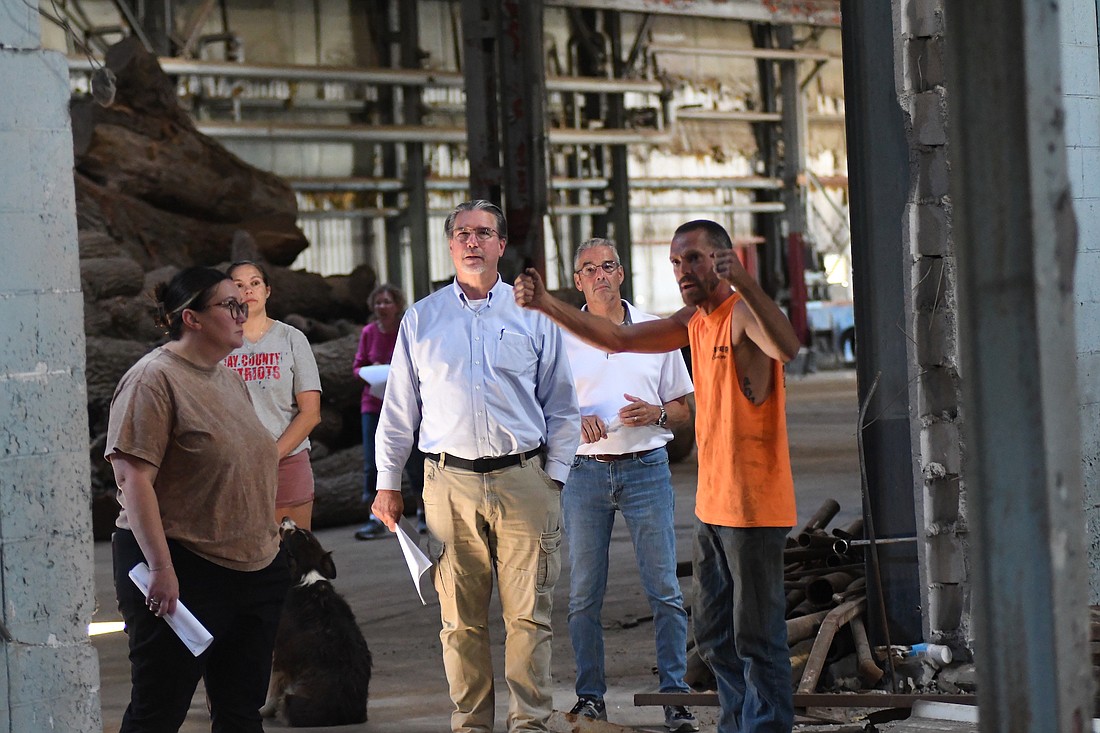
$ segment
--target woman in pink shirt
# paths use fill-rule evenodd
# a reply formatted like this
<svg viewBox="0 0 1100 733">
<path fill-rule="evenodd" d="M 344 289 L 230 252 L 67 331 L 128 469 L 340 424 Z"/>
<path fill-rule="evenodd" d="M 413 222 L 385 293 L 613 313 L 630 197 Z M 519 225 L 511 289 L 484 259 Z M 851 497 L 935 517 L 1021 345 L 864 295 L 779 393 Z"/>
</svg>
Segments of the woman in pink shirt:
<svg viewBox="0 0 1100 733">
<path fill-rule="evenodd" d="M 363 328 L 352 370 L 358 375 L 359 369 L 365 366 L 390 363 L 397 338 L 398 328 L 407 305 L 403 292 L 395 285 L 381 284 L 374 289 L 368 298 L 368 304 L 372 312 L 372 320 Z M 369 385 L 364 385 L 361 402 L 363 447 L 364 451 L 364 483 L 363 500 L 369 506 L 374 502 L 377 473 L 375 461 L 375 437 L 382 405 L 381 399 L 371 394 Z M 418 497 L 418 530 L 425 531 L 423 507 L 420 497 L 423 485 L 423 456 L 415 447 L 405 466 L 411 489 Z M 354 533 L 356 538 L 364 540 L 387 536 L 391 534 L 383 524 L 372 515 L 366 524 Z"/>
</svg>

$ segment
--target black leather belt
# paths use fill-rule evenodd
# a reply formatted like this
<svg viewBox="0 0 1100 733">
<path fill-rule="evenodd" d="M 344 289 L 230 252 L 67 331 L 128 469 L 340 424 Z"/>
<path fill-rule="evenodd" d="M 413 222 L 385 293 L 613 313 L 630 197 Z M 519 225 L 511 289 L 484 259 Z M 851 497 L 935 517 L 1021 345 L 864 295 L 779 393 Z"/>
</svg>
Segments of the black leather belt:
<svg viewBox="0 0 1100 733">
<path fill-rule="evenodd" d="M 446 467 L 453 467 L 480 473 L 487 473 L 520 464 L 524 460 L 530 459 L 542 453 L 542 446 L 539 447 L 521 454 L 512 454 L 504 456 L 471 460 L 448 454 L 438 454 L 426 453 L 425 457 Z"/>
<path fill-rule="evenodd" d="M 603 463 L 609 463 L 624 460 L 632 460 L 640 458 L 647 455 L 657 449 L 651 449 L 646 451 L 642 451 L 623 454 L 598 454 L 584 456 L 587 458 Z"/>
</svg>

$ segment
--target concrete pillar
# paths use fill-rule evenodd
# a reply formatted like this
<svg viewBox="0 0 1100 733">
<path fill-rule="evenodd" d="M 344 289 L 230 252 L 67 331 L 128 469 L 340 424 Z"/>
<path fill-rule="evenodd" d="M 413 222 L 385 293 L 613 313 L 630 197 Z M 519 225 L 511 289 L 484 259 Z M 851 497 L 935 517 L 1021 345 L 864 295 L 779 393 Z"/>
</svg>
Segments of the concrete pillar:
<svg viewBox="0 0 1100 733">
<path fill-rule="evenodd" d="M 1088 552 L 1090 603 L 1100 605 L 1100 65 L 1098 61 L 1097 0 L 1064 0 L 1061 26 L 1062 90 L 1066 113 L 1066 144 L 1069 179 L 1078 232 L 1075 292 L 1077 307 L 1076 319 L 1079 411 L 1082 435 L 1082 461 L 1085 495 L 1084 502 Z"/>
<path fill-rule="evenodd" d="M 0 617 L 12 640 L 0 639 L 0 730 L 33 733 L 48 731 L 101 732 L 98 692 L 98 661 L 85 631 L 94 609 L 82 295 L 78 267 L 67 68 L 64 56 L 40 50 L 37 6 L 19 0 L 0 0 L 0 221 L 0 432 Z"/>
<path fill-rule="evenodd" d="M 973 607 L 982 731 L 1081 731 L 1092 715 L 1080 435 L 1075 354 L 1074 261 L 1078 240 L 1065 146 L 1072 125 L 1062 91 L 1061 14 L 1073 4 L 1019 0 L 1003 0 L 997 3 L 949 3 L 947 40 L 956 62 L 950 67 L 953 231 L 957 254 L 960 369 L 966 418 L 963 434 L 967 451 L 967 484 L 974 578 Z"/>
<path fill-rule="evenodd" d="M 917 533 L 921 556 L 921 600 L 926 638 L 961 650 L 970 646 L 969 580 L 966 555 L 968 540 L 962 447 L 958 438 L 961 427 L 956 296 L 956 271 L 948 181 L 948 135 L 949 103 L 944 56 L 945 33 L 944 0 L 900 0 L 895 3 L 895 75 L 898 97 L 905 116 L 910 156 L 916 163 L 907 201 L 903 231 L 909 284 L 909 330 L 915 346 L 915 363 L 911 365 L 917 388 L 917 413 L 920 436 L 920 466 L 923 480 L 918 499 Z"/>
</svg>

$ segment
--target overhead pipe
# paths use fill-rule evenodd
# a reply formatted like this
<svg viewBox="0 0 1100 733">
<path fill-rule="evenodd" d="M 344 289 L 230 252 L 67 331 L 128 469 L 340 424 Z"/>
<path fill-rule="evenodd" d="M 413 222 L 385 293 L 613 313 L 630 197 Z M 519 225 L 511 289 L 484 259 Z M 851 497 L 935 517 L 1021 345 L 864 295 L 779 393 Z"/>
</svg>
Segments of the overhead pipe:
<svg viewBox="0 0 1100 733">
<path fill-rule="evenodd" d="M 327 125 L 284 123 L 246 122 L 232 123 L 200 121 L 196 123 L 197 130 L 208 136 L 225 140 L 247 140 L 331 142 L 466 144 L 466 129 L 459 127 L 406 126 L 400 125 Z M 629 145 L 634 144 L 663 145 L 672 141 L 670 133 L 629 130 L 597 130 L 553 129 L 548 132 L 549 142 L 554 145 Z"/>
<path fill-rule="evenodd" d="M 173 76 L 228 77 L 241 80 L 289 81 L 325 83 L 351 83 L 369 85 L 415 86 L 441 88 L 464 88 L 464 79 L 460 72 L 440 70 L 388 68 L 381 67 L 367 68 L 315 65 L 265 64 L 194 60 L 166 57 L 157 60 L 166 74 Z M 666 91 L 661 81 L 638 79 L 614 79 L 599 77 L 548 76 L 545 80 L 546 90 L 553 92 L 598 93 L 619 94 L 630 92 L 659 95 Z M 92 73 L 102 62 L 101 58 L 95 62 L 84 56 L 68 57 L 69 70 Z"/>
<path fill-rule="evenodd" d="M 700 47 L 693 45 L 650 44 L 647 50 L 654 55 L 687 55 L 703 57 L 736 58 L 751 60 L 797 61 L 802 60 L 822 61 L 841 60 L 843 54 L 821 50 L 808 50 L 769 48 L 749 48 L 737 49 L 725 47 Z"/>
<path fill-rule="evenodd" d="M 758 123 L 764 122 L 777 123 L 782 120 L 782 114 L 754 111 L 720 110 L 689 108 L 676 108 L 673 113 L 673 119 L 680 120 Z"/>
<path fill-rule="evenodd" d="M 776 190 L 782 188 L 782 180 L 773 178 L 749 176 L 722 178 L 631 178 L 630 185 L 633 190 L 691 190 L 728 189 L 751 190 L 755 189 Z M 305 192 L 388 192 L 404 190 L 405 185 L 402 179 L 361 177 L 303 177 L 287 179 L 293 189 Z M 553 190 L 604 190 L 610 184 L 607 178 L 582 178 L 554 177 L 551 182 Z M 470 183 L 466 177 L 436 177 L 425 180 L 427 190 L 444 191 L 465 191 Z"/>
<path fill-rule="evenodd" d="M 322 219 L 361 218 L 391 218 L 401 213 L 400 209 L 376 208 L 357 208 L 343 209 L 336 208 L 302 211 L 303 218 Z M 651 214 L 676 213 L 687 211 L 699 212 L 712 211 L 729 213 L 771 211 L 762 203 L 740 205 L 731 205 L 720 207 L 651 206 L 647 207 L 636 207 L 634 211 Z M 547 212 L 550 216 L 597 215 L 606 213 L 610 207 L 606 205 L 596 204 L 592 205 L 563 205 L 555 206 Z M 812 554 L 800 556 L 800 559 L 817 559 L 826 557 L 831 550 L 831 545 L 827 545 L 819 552 L 816 547 L 811 550 Z M 445 216 L 451 209 L 433 209 L 429 212 L 434 216 Z"/>
</svg>

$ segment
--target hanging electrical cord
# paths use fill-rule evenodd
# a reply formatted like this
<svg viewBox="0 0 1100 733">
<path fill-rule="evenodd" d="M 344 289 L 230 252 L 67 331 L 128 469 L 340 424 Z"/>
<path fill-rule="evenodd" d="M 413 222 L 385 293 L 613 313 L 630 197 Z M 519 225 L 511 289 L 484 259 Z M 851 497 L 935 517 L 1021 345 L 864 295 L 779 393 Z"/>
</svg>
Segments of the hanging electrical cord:
<svg viewBox="0 0 1100 733">
<path fill-rule="evenodd" d="M 28 0 L 23 0 L 24 4 L 37 12 L 43 17 L 62 29 L 75 48 L 82 52 L 94 70 L 89 79 L 91 96 L 96 103 L 104 107 L 108 107 L 113 103 L 117 89 L 117 79 L 114 73 L 95 58 L 87 44 L 80 39 L 70 23 L 64 18 L 56 0 L 50 0 L 55 15 L 51 15 L 48 11 Z"/>
</svg>

